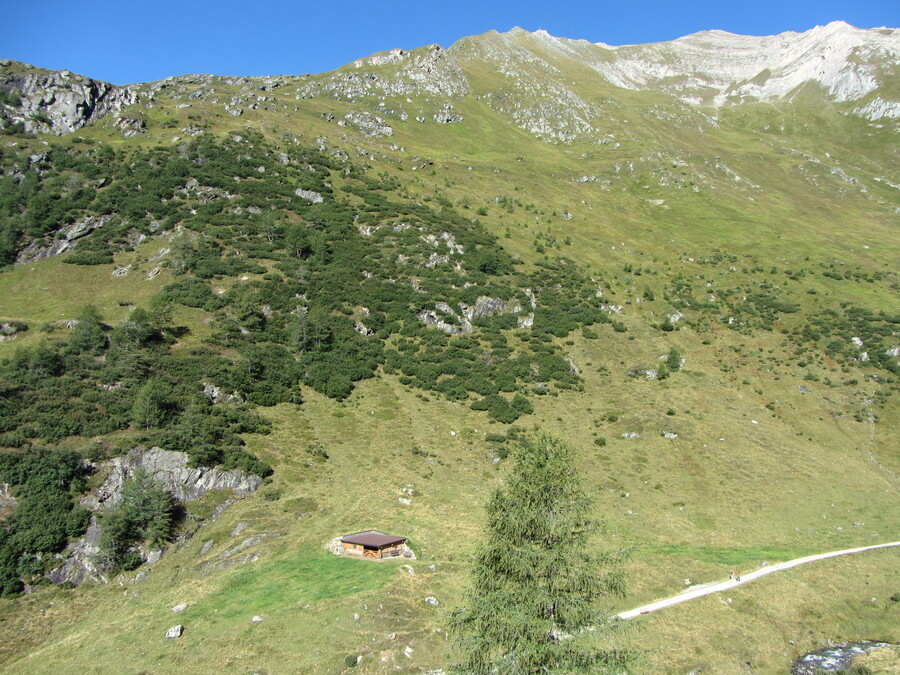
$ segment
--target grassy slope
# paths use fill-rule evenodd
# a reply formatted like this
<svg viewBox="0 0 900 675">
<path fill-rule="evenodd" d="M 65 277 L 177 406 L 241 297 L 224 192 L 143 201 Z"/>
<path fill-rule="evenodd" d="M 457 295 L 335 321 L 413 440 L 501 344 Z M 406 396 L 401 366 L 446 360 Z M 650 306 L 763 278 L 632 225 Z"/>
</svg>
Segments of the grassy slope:
<svg viewBox="0 0 900 675">
<path fill-rule="evenodd" d="M 834 261 L 865 270 L 891 270 L 898 256 L 891 220 L 895 199 L 884 186 L 865 178 L 866 194 L 823 166 L 826 151 L 849 175 L 890 177 L 889 134 L 836 114 L 760 104 L 721 114 L 719 128 L 662 123 L 649 113 L 664 98 L 625 93 L 619 98 L 634 131 L 619 147 L 543 144 L 470 96 L 455 104 L 463 125 L 396 124 L 393 138 L 373 142 L 322 120 L 318 113 L 351 111 L 350 103 L 313 98 L 289 116 L 248 110 L 238 121 L 199 101 L 189 110 L 154 108 L 151 121 L 207 113 L 219 130 L 251 124 L 311 140 L 325 133 L 331 146 L 373 148 L 373 168 L 400 176 L 414 197 L 441 195 L 472 211 L 486 206 L 484 220 L 514 255 L 533 261 L 536 232 L 572 238 L 559 249 L 601 277 L 607 298 L 624 306 L 625 335 L 601 326 L 597 341 L 572 335 L 568 351 L 585 376 L 585 392 L 537 399 L 535 414 L 521 421 L 557 432 L 572 443 L 608 526 L 606 542 L 637 547 L 629 568 L 630 596 L 610 607 L 621 610 L 672 593 L 686 584 L 724 578 L 732 568 L 751 569 L 761 562 L 897 538 L 897 405 L 887 405 L 877 426 L 831 416 L 871 394 L 876 384 L 830 386 L 806 380 L 778 333 L 740 334 L 724 327 L 663 333 L 650 326 L 672 309 L 660 296 L 672 275 L 702 275 L 722 288 L 769 280 L 769 270 Z M 506 468 L 490 462 L 486 417 L 459 404 L 419 397 L 390 378 L 367 382 L 343 405 L 305 391 L 305 405 L 268 409 L 275 433 L 249 439 L 250 449 L 277 467 L 272 483 L 261 493 L 239 501 L 180 550 L 166 555 L 143 579 L 96 589 L 50 589 L 0 605 L 3 658 L 11 672 L 107 670 L 113 653 L 123 673 L 172 669 L 341 672 L 347 654 L 365 654 L 359 668 L 366 672 L 439 666 L 446 659 L 446 612 L 462 597 L 468 555 L 482 530 L 483 505 Z M 761 672 L 783 671 L 790 659 L 827 639 L 897 639 L 897 552 L 885 551 L 786 572 L 735 590 L 730 605 L 715 595 L 644 618 L 633 640 L 648 647 L 646 670 L 744 672 L 748 661 Z M 126 314 L 119 301 L 142 303 L 166 282 L 165 274 L 146 282 L 138 270 L 114 280 L 108 267 L 82 268 L 48 260 L 0 275 L 5 314 L 33 325 L 22 341 L 38 340 L 40 323 L 72 317 L 86 300 L 100 305 L 111 322 Z M 373 565 L 330 558 L 321 547 L 331 536 L 372 526 L 410 536 L 420 557 L 413 577 L 392 563 Z M 809 310 L 847 301 L 896 313 L 900 303 L 888 283 L 839 282 L 813 274 L 785 288 Z M 686 358 L 686 369 L 663 383 L 629 378 L 630 368 L 651 365 L 674 344 Z M 200 568 L 249 535 L 272 533 L 255 549 L 260 560 L 219 570 Z M 698 264 L 717 248 L 740 258 L 735 270 Z M 163 244 L 151 241 L 117 263 L 146 262 Z M 493 203 L 501 195 L 537 205 L 540 215 L 518 206 L 512 214 Z M 474 89 L 495 87 L 492 72 L 472 70 Z M 304 448 L 321 442 L 331 459 L 317 464 Z M 193 310 L 181 319 L 202 336 L 203 312 Z M 181 640 L 164 640 L 164 630 L 178 622 L 188 627 Z M 610 184 L 571 182 L 589 173 L 607 177 Z M 146 143 L 175 134 L 151 125 Z M 671 187 L 680 170 L 699 187 Z M 646 286 L 656 289 L 657 301 L 637 302 Z M 622 271 L 625 264 L 652 269 L 639 277 Z M 433 166 L 413 172 L 414 156 L 430 159 Z M 228 536 L 238 521 L 251 524 L 238 538 Z M 414 492 L 409 507 L 397 501 L 407 486 Z M 194 602 L 183 615 L 170 614 L 172 605 Z M 436 609 L 423 602 L 429 594 L 440 598 Z M 653 151 L 688 163 L 677 167 Z M 620 437 L 628 430 L 642 433 L 640 440 Z M 745 179 L 735 182 L 722 163 Z M 609 95 L 600 87 L 584 96 Z M 758 263 L 766 272 L 742 271 Z"/>
</svg>

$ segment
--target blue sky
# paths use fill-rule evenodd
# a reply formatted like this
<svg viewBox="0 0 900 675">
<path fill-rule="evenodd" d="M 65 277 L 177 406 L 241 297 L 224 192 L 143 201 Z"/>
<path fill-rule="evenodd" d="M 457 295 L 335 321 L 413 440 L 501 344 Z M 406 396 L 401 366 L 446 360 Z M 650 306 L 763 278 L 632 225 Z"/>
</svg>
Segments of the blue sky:
<svg viewBox="0 0 900 675">
<path fill-rule="evenodd" d="M 259 0 L 254 3 L 229 0 L 158 0 L 127 2 L 106 0 L 29 2 L 18 0 L 6 5 L 0 25 L 0 58 L 11 58 L 47 68 L 69 70 L 118 84 L 155 80 L 187 73 L 211 73 L 221 75 L 254 75 L 314 73 L 326 71 L 375 52 L 397 47 L 412 48 L 436 42 L 447 47 L 460 37 L 519 26 L 531 30 L 544 29 L 554 35 L 617 45 L 669 40 L 700 30 L 716 28 L 742 34 L 768 35 L 790 30 L 801 31 L 839 19 L 859 27 L 900 26 L 900 1 L 758 0 L 754 2 L 649 0 L 635 3 L 601 0 L 565 2 L 492 0 L 456 0 L 407 2 L 307 1 Z"/>
</svg>

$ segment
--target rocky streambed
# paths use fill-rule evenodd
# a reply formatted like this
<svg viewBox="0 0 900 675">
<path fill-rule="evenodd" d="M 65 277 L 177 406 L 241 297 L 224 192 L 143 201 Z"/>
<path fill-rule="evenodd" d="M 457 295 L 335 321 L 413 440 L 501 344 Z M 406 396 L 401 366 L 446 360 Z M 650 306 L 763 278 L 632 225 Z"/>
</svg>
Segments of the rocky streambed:
<svg viewBox="0 0 900 675">
<path fill-rule="evenodd" d="M 873 641 L 865 641 L 863 642 L 850 642 L 823 648 L 806 653 L 795 660 L 791 670 L 791 675 L 819 675 L 827 673 L 840 673 L 850 668 L 854 660 L 858 657 L 878 649 L 894 646 L 889 643 Z"/>
</svg>

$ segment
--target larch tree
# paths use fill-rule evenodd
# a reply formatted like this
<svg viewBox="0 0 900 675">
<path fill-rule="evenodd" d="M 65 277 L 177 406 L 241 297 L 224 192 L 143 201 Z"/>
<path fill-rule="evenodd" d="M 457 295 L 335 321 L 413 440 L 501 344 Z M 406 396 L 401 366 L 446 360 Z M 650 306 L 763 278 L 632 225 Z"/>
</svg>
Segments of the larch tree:
<svg viewBox="0 0 900 675">
<path fill-rule="evenodd" d="M 78 315 L 69 343 L 69 349 L 76 353 L 88 353 L 99 354 L 105 347 L 108 341 L 102 321 L 102 317 L 95 305 L 88 305 L 83 307 Z"/>
<path fill-rule="evenodd" d="M 621 567 L 624 551 L 599 553 L 591 540 L 599 525 L 591 516 L 591 500 L 574 468 L 569 447 L 560 439 L 544 433 L 520 445 L 514 453 L 515 466 L 505 485 L 496 491 L 487 508 L 487 537 L 476 558 L 471 589 L 465 607 L 454 612 L 453 623 L 458 654 L 457 670 L 468 673 L 624 672 L 632 658 L 632 651 L 617 647 L 616 636 L 623 623 L 602 609 L 600 600 L 609 595 L 624 595 L 624 583 Z"/>
</svg>

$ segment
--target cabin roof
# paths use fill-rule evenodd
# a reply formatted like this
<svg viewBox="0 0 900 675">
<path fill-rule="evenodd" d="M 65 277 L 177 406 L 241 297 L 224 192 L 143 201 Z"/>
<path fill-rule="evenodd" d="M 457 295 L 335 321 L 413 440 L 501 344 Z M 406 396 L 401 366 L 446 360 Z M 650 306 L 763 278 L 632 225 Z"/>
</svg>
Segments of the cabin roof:
<svg viewBox="0 0 900 675">
<path fill-rule="evenodd" d="M 374 548 L 378 549 L 397 544 L 404 543 L 408 539 L 404 537 L 398 537 L 374 530 L 370 530 L 345 536 L 339 540 L 344 543 L 361 545 L 367 548 Z"/>
</svg>

